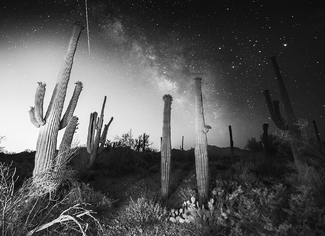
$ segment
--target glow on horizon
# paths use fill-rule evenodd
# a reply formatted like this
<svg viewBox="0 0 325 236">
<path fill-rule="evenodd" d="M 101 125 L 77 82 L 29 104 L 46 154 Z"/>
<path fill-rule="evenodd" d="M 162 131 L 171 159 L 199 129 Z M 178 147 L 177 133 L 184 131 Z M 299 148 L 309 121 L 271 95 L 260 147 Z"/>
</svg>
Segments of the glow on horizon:
<svg viewBox="0 0 325 236">
<path fill-rule="evenodd" d="M 74 115 L 79 118 L 79 125 L 74 138 L 81 146 L 86 143 L 90 113 L 95 111 L 100 112 L 104 96 L 107 96 L 104 121 L 106 124 L 113 115 L 114 119 L 109 129 L 107 139 L 114 140 L 114 136 L 120 136 L 131 129 L 135 138 L 144 133 L 150 134 L 150 140 L 153 144 L 153 148 L 160 150 L 160 139 L 162 130 L 163 94 L 169 94 L 173 97 L 171 118 L 172 148 L 180 148 L 183 135 L 185 140 L 184 145 L 185 150 L 194 147 L 195 142 L 193 78 L 178 73 L 182 68 L 182 64 L 173 67 L 176 72 L 172 75 L 169 70 L 160 74 L 154 51 L 149 51 L 136 42 L 133 43 L 133 50 L 129 53 L 130 57 L 125 59 L 121 54 L 110 51 L 103 52 L 103 48 L 97 47 L 95 43 L 89 56 L 87 45 L 87 39 L 83 31 L 76 53 L 66 96 L 65 106 L 67 106 L 73 91 L 75 82 L 80 81 L 84 84 Z M 30 123 L 28 112 L 30 106 L 34 106 L 34 97 L 38 81 L 47 83 L 44 104 L 44 112 L 45 112 L 52 94 L 67 46 L 71 31 L 65 31 L 53 38 L 45 34 L 39 34 L 37 40 L 29 38 L 11 41 L 11 45 L 2 44 L 0 48 L 0 66 L 2 77 L 0 92 L 3 114 L 0 119 L 0 134 L 6 137 L 2 144 L 8 152 L 20 152 L 28 149 L 35 150 L 39 130 Z M 213 99 L 213 89 L 209 84 L 213 79 L 214 74 L 203 73 L 203 81 L 202 85 L 206 123 L 212 127 L 208 134 L 208 144 L 220 146 L 229 146 L 228 126 L 230 122 L 224 116 L 226 108 Z M 233 128 L 235 146 L 244 146 L 244 142 L 236 142 L 236 128 L 240 128 L 240 124 L 231 124 Z M 64 130 L 60 130 L 58 140 L 59 146 Z M 218 110 L 210 107 L 219 105 Z M 124 35 L 120 36 L 125 39 Z"/>
</svg>

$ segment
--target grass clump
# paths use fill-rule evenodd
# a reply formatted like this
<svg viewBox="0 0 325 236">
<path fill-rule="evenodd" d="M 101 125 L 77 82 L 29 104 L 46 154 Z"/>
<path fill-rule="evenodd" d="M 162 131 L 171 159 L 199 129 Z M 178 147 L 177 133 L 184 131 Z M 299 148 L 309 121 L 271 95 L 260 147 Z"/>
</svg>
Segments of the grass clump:
<svg viewBox="0 0 325 236">
<path fill-rule="evenodd" d="M 131 222 L 143 225 L 144 224 L 148 224 L 157 223 L 165 220 L 167 215 L 167 210 L 163 207 L 162 207 L 160 203 L 150 198 L 141 197 L 136 200 L 132 200 L 132 196 L 128 205 L 127 205 L 124 213 L 126 218 L 128 222 Z"/>
<path fill-rule="evenodd" d="M 102 230 L 101 225 L 95 217 L 96 213 L 93 209 L 97 207 L 103 207 L 110 208 L 112 204 L 110 200 L 102 194 L 92 191 L 86 186 L 75 181 L 70 183 L 69 187 L 63 192 L 59 186 L 58 191 L 45 194 L 37 194 L 35 187 L 30 179 L 26 179 L 21 189 L 14 190 L 15 179 L 13 177 L 15 173 L 14 169 L 4 163 L 0 163 L 0 231 L 2 236 L 23 235 L 75 235 L 79 234 L 84 235 L 102 235 Z"/>
</svg>

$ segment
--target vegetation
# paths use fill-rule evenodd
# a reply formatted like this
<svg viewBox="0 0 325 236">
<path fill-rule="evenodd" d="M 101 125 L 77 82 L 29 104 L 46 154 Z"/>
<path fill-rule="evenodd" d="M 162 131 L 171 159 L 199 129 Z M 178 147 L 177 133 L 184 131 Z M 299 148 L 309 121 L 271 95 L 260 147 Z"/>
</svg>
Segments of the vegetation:
<svg viewBox="0 0 325 236">
<path fill-rule="evenodd" d="M 0 228 L 2 235 L 144 235 L 309 235 L 325 235 L 325 211 L 324 156 L 316 150 L 312 151 L 313 143 L 307 138 L 305 143 L 300 143 L 303 148 L 303 158 L 308 158 L 309 163 L 297 167 L 293 162 L 283 162 L 281 152 L 276 153 L 273 165 L 266 165 L 263 159 L 253 164 L 242 159 L 228 166 L 215 165 L 211 170 L 208 200 L 199 205 L 199 194 L 196 182 L 194 163 L 188 157 L 184 159 L 181 153 L 172 152 L 172 165 L 170 178 L 171 193 L 169 199 L 161 198 L 161 181 L 159 169 L 160 157 L 159 153 L 138 152 L 126 147 L 112 148 L 106 159 L 98 159 L 99 163 L 95 164 L 95 181 L 87 184 L 74 180 L 64 173 L 60 177 L 64 183 L 53 195 L 33 196 L 33 182 L 27 179 L 20 189 L 14 189 L 14 169 L 4 163 L 0 167 L 0 209 L 1 213 Z M 306 124 L 301 121 L 300 129 L 303 134 L 308 134 Z M 280 140 L 284 142 L 291 137 L 283 134 Z M 184 168 L 187 164 L 191 168 Z"/>
<path fill-rule="evenodd" d="M 141 152 L 148 151 L 155 151 L 151 148 L 152 142 L 149 141 L 149 138 L 151 136 L 145 133 L 143 135 L 139 135 L 138 138 L 133 138 L 132 129 L 130 129 L 130 131 L 126 133 L 122 134 L 122 136 L 115 136 L 114 141 L 108 140 L 107 140 L 105 145 L 107 149 L 114 148 L 123 147 L 127 147 L 138 152 L 143 151 Z"/>
<path fill-rule="evenodd" d="M 268 134 L 268 147 L 267 151 L 268 151 L 271 158 L 273 157 L 280 156 L 292 156 L 291 149 L 289 142 L 282 137 L 281 135 L 273 134 Z M 245 147 L 245 149 L 255 152 L 265 151 L 265 145 L 263 139 L 263 135 L 260 136 L 260 141 L 257 141 L 255 137 L 253 137 L 247 140 Z"/>
</svg>

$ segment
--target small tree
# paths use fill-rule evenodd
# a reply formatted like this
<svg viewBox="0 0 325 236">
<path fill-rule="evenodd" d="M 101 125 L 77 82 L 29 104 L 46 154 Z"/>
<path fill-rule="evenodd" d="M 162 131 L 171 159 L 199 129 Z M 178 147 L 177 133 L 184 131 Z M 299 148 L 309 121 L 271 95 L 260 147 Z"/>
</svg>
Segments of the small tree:
<svg viewBox="0 0 325 236">
<path fill-rule="evenodd" d="M 132 149 L 134 146 L 134 141 L 132 131 L 132 129 L 129 129 L 131 130 L 127 133 L 122 134 L 122 136 L 121 137 L 117 136 L 115 136 L 114 140 L 119 143 L 119 146 L 124 147 L 128 147 Z"/>
<path fill-rule="evenodd" d="M 150 135 L 149 135 L 145 133 L 143 135 L 139 135 L 137 139 L 134 139 L 134 143 L 133 150 L 140 152 L 142 149 L 142 152 L 146 151 L 150 151 L 153 150 L 149 147 L 153 144 L 149 140 Z"/>
<path fill-rule="evenodd" d="M 276 156 L 286 156 L 290 155 L 291 151 L 290 144 L 284 139 L 278 135 L 272 134 L 268 134 L 268 148 L 269 156 L 274 158 Z M 260 141 L 257 141 L 255 137 L 253 137 L 247 140 L 245 147 L 245 149 L 255 152 L 259 152 L 264 150 L 265 146 L 263 142 L 263 135 L 260 136 Z"/>
<path fill-rule="evenodd" d="M 255 139 L 257 138 L 253 137 L 249 139 L 248 139 L 245 146 L 245 149 L 250 150 L 248 151 L 258 152 L 263 150 L 263 148 L 260 142 Z"/>
<path fill-rule="evenodd" d="M 152 142 L 149 141 L 149 137 L 151 136 L 145 133 L 143 135 L 139 135 L 138 138 L 133 138 L 132 129 L 127 133 L 121 135 L 123 136 L 115 136 L 114 141 L 107 140 L 106 143 L 106 147 L 113 147 L 111 148 L 118 147 L 129 147 L 129 148 L 138 152 L 143 151 L 149 151 L 153 150 L 151 148 Z"/>
</svg>

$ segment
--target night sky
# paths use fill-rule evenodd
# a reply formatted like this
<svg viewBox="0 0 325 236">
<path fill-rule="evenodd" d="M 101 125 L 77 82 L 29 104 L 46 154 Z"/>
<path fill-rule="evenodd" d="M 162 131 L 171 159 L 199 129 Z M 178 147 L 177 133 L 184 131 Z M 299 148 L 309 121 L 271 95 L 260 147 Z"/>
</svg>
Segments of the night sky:
<svg viewBox="0 0 325 236">
<path fill-rule="evenodd" d="M 105 123 L 113 116 L 114 120 L 109 130 L 108 140 L 127 132 L 131 129 L 135 137 L 145 132 L 149 134 L 154 148 L 158 149 L 162 130 L 163 94 L 171 94 L 173 98 L 172 109 L 172 147 L 180 148 L 181 137 L 185 135 L 185 148 L 194 147 L 194 79 L 198 74 L 202 79 L 202 89 L 206 123 L 212 127 L 208 134 L 208 143 L 221 147 L 229 146 L 229 136 L 228 125 L 232 126 L 234 145 L 243 149 L 248 138 L 261 136 L 263 123 L 270 123 L 269 132 L 281 132 L 274 125 L 269 115 L 262 91 L 268 88 L 273 99 L 281 100 L 270 56 L 276 56 L 297 118 L 307 119 L 311 123 L 315 119 L 321 136 L 325 140 L 325 82 L 325 1 L 257 1 L 196 1 L 192 0 L 168 1 L 149 0 L 109 1 L 87 0 L 88 25 L 82 33 L 75 57 L 65 105 L 67 105 L 76 81 L 82 81 L 84 85 L 75 113 L 80 123 L 75 138 L 79 144 L 85 144 L 90 112 L 100 111 L 102 102 L 106 94 Z M 22 151 L 26 149 L 35 149 L 38 131 L 29 121 L 28 109 L 33 105 L 37 82 L 41 81 L 47 84 L 44 104 L 46 109 L 53 90 L 63 57 L 65 53 L 74 22 L 80 20 L 86 25 L 86 9 L 84 0 L 8 1 L 0 5 L 0 99 L 1 103 L 0 134 L 7 137 L 1 145 L 8 151 Z"/>
</svg>

